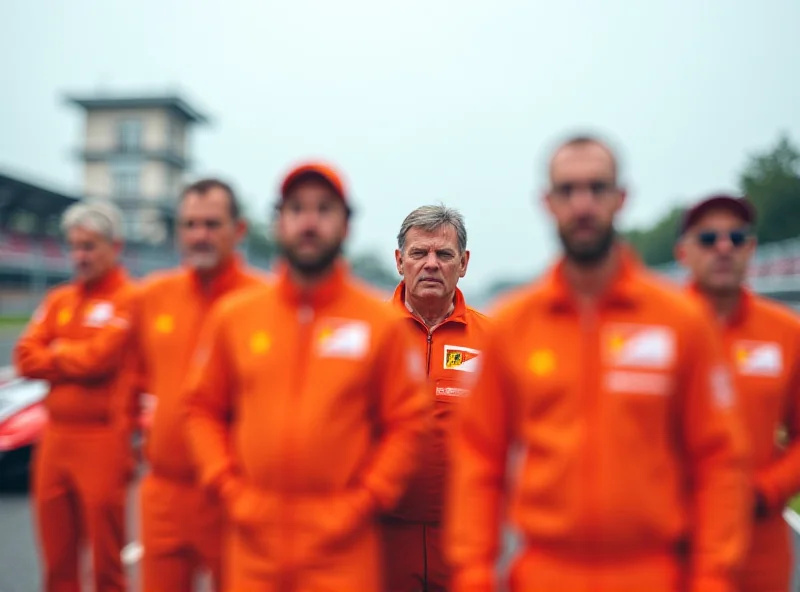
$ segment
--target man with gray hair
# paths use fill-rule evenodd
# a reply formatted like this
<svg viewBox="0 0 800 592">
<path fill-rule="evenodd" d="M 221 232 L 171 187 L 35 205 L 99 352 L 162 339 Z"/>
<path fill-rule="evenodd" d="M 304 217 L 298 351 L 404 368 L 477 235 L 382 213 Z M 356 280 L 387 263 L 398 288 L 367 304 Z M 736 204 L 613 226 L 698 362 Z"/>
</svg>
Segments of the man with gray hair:
<svg viewBox="0 0 800 592">
<path fill-rule="evenodd" d="M 444 205 L 427 205 L 415 209 L 404 219 L 397 237 L 398 247 L 395 253 L 397 269 L 402 279 L 393 296 L 393 303 L 406 317 L 418 336 L 418 345 L 426 360 L 426 366 L 435 404 L 432 430 L 428 439 L 424 463 L 395 511 L 384 519 L 385 589 L 389 592 L 443 591 L 448 589 L 449 572 L 444 561 L 441 543 L 442 506 L 448 463 L 449 432 L 455 406 L 469 394 L 474 373 L 480 360 L 480 347 L 489 322 L 486 316 L 467 306 L 457 283 L 466 273 L 470 256 L 464 219 L 460 212 Z"/>
<path fill-rule="evenodd" d="M 83 536 L 88 535 L 94 573 L 94 591 L 117 592 L 127 589 L 120 553 L 125 542 L 125 503 L 127 486 L 132 476 L 131 422 L 125 411 L 134 385 L 126 345 L 129 341 L 133 284 L 120 264 L 122 224 L 120 212 L 108 202 L 79 202 L 66 210 L 61 220 L 74 268 L 74 280 L 48 293 L 16 346 L 13 359 L 18 373 L 24 377 L 49 381 L 50 387 L 45 402 L 49 418 L 35 457 L 33 495 L 44 568 L 44 591 L 80 590 L 80 560 Z"/>
</svg>

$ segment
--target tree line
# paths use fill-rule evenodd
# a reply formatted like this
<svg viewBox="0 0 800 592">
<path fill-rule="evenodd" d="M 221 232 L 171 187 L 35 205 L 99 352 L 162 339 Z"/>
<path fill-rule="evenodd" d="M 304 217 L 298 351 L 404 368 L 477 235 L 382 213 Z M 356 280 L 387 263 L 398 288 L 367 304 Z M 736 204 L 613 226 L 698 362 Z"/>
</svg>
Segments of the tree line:
<svg viewBox="0 0 800 592">
<path fill-rule="evenodd" d="M 353 272 L 359 277 L 377 287 L 388 291 L 393 290 L 399 280 L 397 272 L 385 262 L 386 257 L 379 257 L 373 250 L 359 253 L 346 252 L 345 255 Z M 257 216 L 249 215 L 248 220 L 249 230 L 247 240 L 247 249 L 248 255 L 261 261 L 272 262 L 278 254 L 278 248 L 268 223 L 257 221 Z"/>
<path fill-rule="evenodd" d="M 750 155 L 738 178 L 738 190 L 752 201 L 758 212 L 755 233 L 760 244 L 775 242 L 800 236 L 800 153 L 787 134 L 781 134 L 773 146 L 763 151 Z M 677 235 L 680 220 L 685 210 L 685 206 L 677 206 L 648 228 L 628 230 L 622 234 L 637 250 L 646 263 L 652 265 L 664 264 L 673 261 L 673 248 Z"/>
<path fill-rule="evenodd" d="M 800 151 L 787 134 L 781 134 L 774 145 L 763 151 L 749 155 L 745 165 L 739 175 L 738 188 L 741 194 L 747 195 L 757 208 L 758 216 L 755 232 L 760 244 L 779 241 L 800 236 Z M 668 263 L 673 260 L 673 250 L 681 217 L 686 207 L 678 204 L 659 220 L 648 227 L 631 229 L 621 233 L 624 238 L 630 242 L 647 264 L 656 265 Z M 391 290 L 399 279 L 394 269 L 386 263 L 386 258 L 369 252 L 346 255 L 355 274 L 380 288 Z M 248 252 L 261 260 L 271 261 L 277 254 L 277 247 L 267 224 L 255 222 L 259 217 L 251 216 Z M 494 295 L 521 282 L 510 279 L 496 281 L 486 290 L 488 295 Z"/>
</svg>

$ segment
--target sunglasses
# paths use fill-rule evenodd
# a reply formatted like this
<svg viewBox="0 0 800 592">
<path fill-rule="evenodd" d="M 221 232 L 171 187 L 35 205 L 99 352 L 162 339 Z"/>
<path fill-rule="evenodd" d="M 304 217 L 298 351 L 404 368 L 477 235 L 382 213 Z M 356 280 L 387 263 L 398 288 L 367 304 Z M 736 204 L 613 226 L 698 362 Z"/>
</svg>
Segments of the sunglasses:
<svg viewBox="0 0 800 592">
<path fill-rule="evenodd" d="M 750 233 L 745 230 L 733 230 L 726 233 L 708 230 L 697 233 L 697 241 L 702 247 L 709 248 L 715 246 L 718 241 L 726 236 L 735 249 L 741 247 L 749 240 Z"/>
</svg>

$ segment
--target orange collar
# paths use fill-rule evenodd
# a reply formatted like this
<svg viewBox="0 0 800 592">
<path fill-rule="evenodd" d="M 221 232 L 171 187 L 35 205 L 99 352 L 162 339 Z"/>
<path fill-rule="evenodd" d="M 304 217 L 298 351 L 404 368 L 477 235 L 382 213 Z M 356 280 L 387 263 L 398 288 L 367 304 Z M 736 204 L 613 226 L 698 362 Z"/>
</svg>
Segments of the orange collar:
<svg viewBox="0 0 800 592">
<path fill-rule="evenodd" d="M 229 290 L 233 287 L 241 276 L 243 271 L 243 265 L 241 256 L 237 254 L 233 254 L 216 270 L 209 277 L 203 277 L 200 273 L 193 269 L 187 270 L 187 275 L 192 285 L 198 292 L 202 293 L 210 298 L 215 299 Z"/>
<path fill-rule="evenodd" d="M 640 301 L 641 295 L 636 276 L 641 272 L 642 264 L 632 248 L 624 244 L 618 244 L 614 247 L 620 256 L 620 266 L 609 287 L 599 300 L 600 306 L 621 307 L 629 307 L 634 306 Z M 546 293 L 546 300 L 553 310 L 560 311 L 577 309 L 574 294 L 566 280 L 564 268 L 567 260 L 563 257 L 549 270 L 544 279 L 544 286 Z"/>
<path fill-rule="evenodd" d="M 466 323 L 467 306 L 463 294 L 458 287 L 456 287 L 453 300 L 454 307 L 452 313 L 442 323 L 453 322 Z M 402 280 L 396 288 L 392 297 L 393 304 L 407 316 L 419 320 L 415 314 L 406 306 L 406 288 L 405 284 Z"/>
<path fill-rule="evenodd" d="M 310 288 L 301 287 L 291 277 L 289 267 L 285 261 L 281 261 L 276 267 L 276 285 L 280 294 L 291 303 L 295 305 L 305 304 L 316 308 L 330 302 L 340 295 L 344 289 L 349 272 L 349 267 L 343 259 L 339 258 L 334 264 L 331 272 L 318 283 Z"/>
<path fill-rule="evenodd" d="M 77 285 L 80 291 L 87 296 L 95 296 L 107 294 L 116 290 L 128 281 L 128 275 L 120 265 L 117 265 L 105 274 L 96 280 L 89 282 L 79 282 Z"/>
</svg>

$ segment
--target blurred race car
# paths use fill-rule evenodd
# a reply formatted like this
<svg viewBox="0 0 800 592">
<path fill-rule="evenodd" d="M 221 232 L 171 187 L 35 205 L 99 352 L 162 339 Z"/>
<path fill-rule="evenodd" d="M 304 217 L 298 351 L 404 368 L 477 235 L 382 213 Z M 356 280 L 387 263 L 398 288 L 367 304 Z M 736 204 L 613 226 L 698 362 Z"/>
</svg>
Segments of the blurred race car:
<svg viewBox="0 0 800 592">
<path fill-rule="evenodd" d="M 13 378 L 0 383 L 0 485 L 8 485 L 12 487 L 24 486 L 28 481 L 30 462 L 33 450 L 40 439 L 47 422 L 47 413 L 43 403 L 49 388 L 47 381 Z M 140 434 L 149 428 L 154 408 L 154 398 L 148 395 L 142 395 L 141 402 L 142 411 L 139 422 Z M 139 446 L 138 434 L 134 440 L 133 446 Z"/>
<path fill-rule="evenodd" d="M 12 379 L 0 385 L 0 483 L 15 485 L 26 482 L 32 452 L 47 422 L 47 415 L 43 402 L 48 390 L 48 383 L 40 380 Z"/>
</svg>

